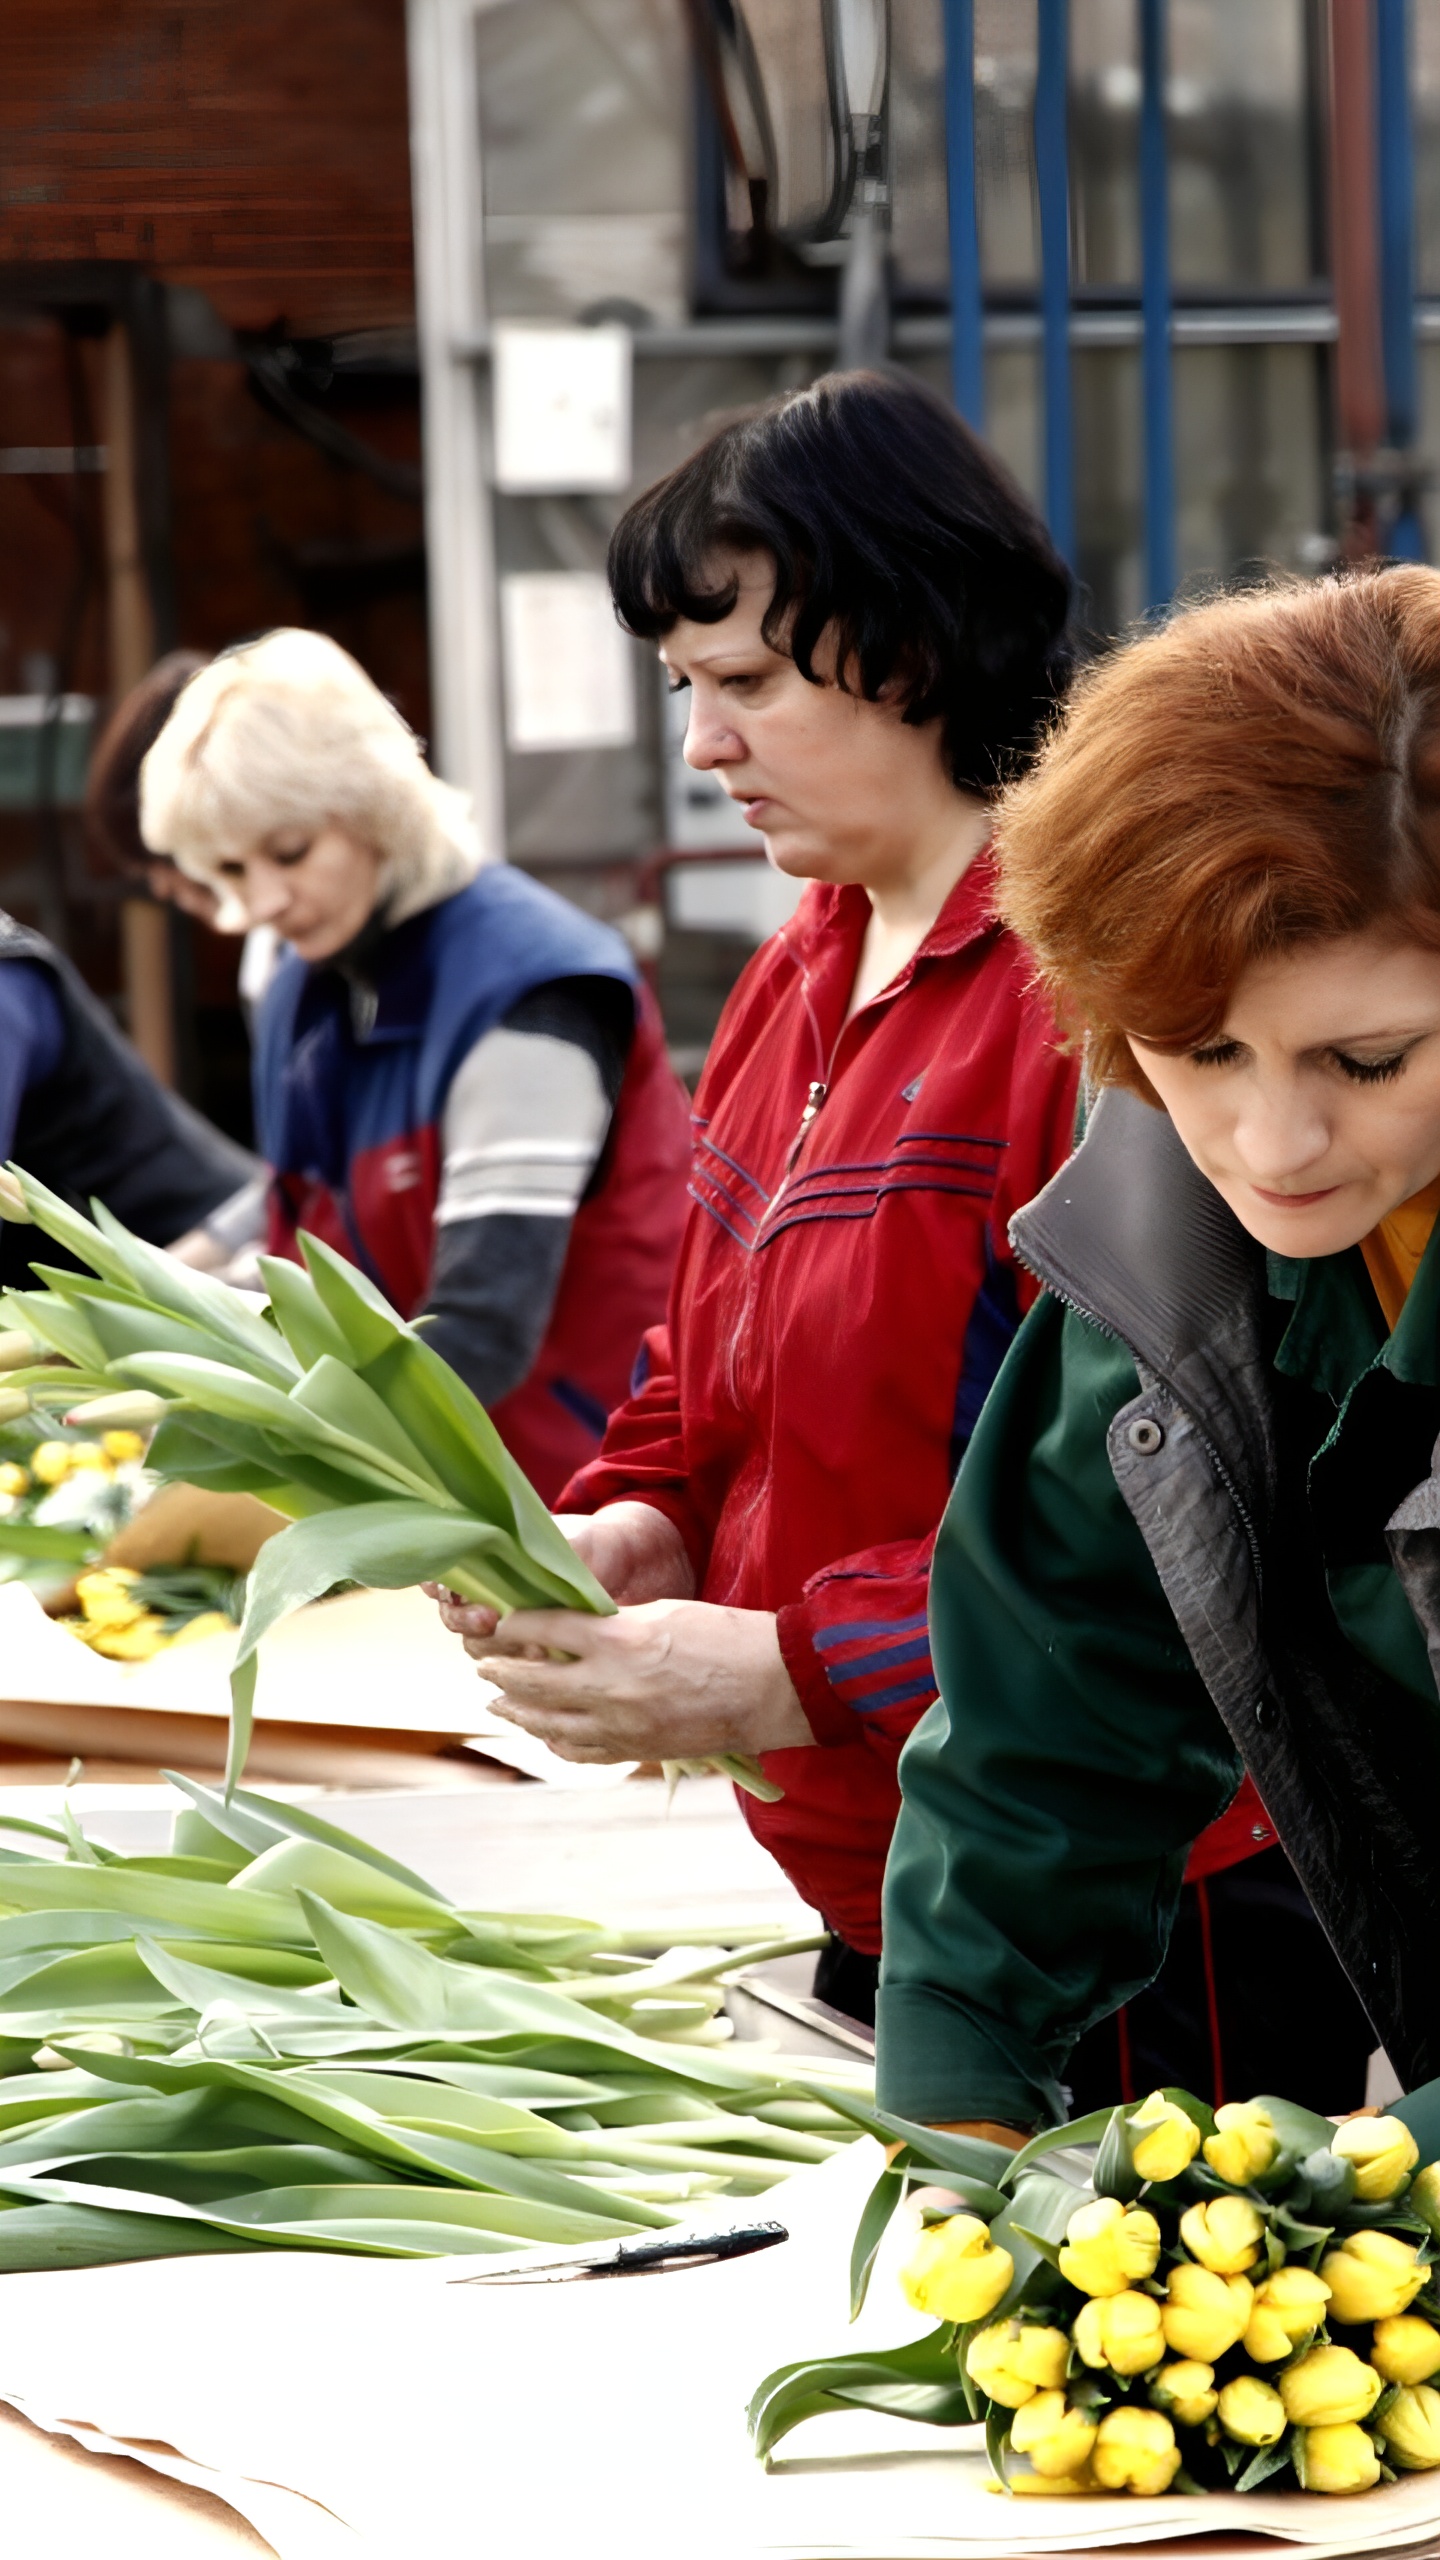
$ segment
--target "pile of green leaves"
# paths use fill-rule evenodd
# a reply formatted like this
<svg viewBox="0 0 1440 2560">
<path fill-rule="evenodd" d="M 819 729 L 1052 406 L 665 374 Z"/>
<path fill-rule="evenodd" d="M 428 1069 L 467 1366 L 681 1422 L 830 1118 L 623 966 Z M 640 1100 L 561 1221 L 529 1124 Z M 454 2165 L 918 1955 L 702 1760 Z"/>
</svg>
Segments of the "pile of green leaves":
<svg viewBox="0 0 1440 2560">
<path fill-rule="evenodd" d="M 610 1615 L 615 1605 L 574 1551 L 464 1382 L 363 1274 L 319 1240 L 301 1236 L 304 1267 L 276 1257 L 262 1260 L 265 1306 L 135 1237 L 98 1202 L 89 1221 L 14 1165 L 0 1179 L 0 1214 L 34 1223 L 88 1269 L 31 1266 L 39 1287 L 0 1298 L 0 1320 L 37 1344 L 37 1362 L 8 1370 L 7 1392 L 64 1409 L 83 1425 L 155 1428 L 145 1466 L 161 1478 L 258 1496 L 294 1523 L 264 1546 L 251 1573 L 235 1669 L 228 1789 L 243 1770 L 253 1714 L 258 1643 L 282 1617 L 344 1581 L 396 1589 L 434 1578 L 495 1609 L 558 1607 Z M 739 1757 L 715 1764 L 759 1794 L 778 1794 L 754 1764 Z"/>
<path fill-rule="evenodd" d="M 597 2241 L 671 2226 L 712 2196 L 752 2196 L 870 2126 L 867 2077 L 839 2058 L 823 2066 L 730 2041 L 720 2010 L 726 1973 L 780 1949 L 689 1948 L 646 1957 L 635 1940 L 572 1918 L 457 1910 L 417 1874 L 306 1810 L 237 1789 L 229 1798 L 180 1778 L 171 1854 L 128 1858 L 86 1837 L 68 1806 L 56 1827 L 0 1816 L 0 2270 L 37 2269 L 272 2245 L 420 2256 Z"/>
</svg>

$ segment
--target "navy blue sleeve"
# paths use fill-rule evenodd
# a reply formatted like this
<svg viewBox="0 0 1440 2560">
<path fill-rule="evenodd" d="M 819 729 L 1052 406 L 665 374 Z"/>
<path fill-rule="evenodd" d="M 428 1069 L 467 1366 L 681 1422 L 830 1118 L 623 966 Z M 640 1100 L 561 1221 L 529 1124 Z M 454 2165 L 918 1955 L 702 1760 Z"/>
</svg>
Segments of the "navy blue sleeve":
<svg viewBox="0 0 1440 2560">
<path fill-rule="evenodd" d="M 18 959 L 0 961 L 0 1162 L 11 1158 L 18 1114 L 26 1092 L 54 1073 L 63 1056 L 64 1022 L 60 1001 L 49 971 L 37 962 Z"/>
</svg>

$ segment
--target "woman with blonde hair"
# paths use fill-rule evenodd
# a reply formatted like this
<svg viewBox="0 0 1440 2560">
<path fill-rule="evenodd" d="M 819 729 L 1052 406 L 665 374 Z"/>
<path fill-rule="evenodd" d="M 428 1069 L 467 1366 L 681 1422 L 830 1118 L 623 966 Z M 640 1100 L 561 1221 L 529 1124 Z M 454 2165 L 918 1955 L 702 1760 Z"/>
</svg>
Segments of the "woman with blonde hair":
<svg viewBox="0 0 1440 2560">
<path fill-rule="evenodd" d="M 425 1311 L 430 1339 L 491 1409 L 507 1444 L 547 1496 L 595 1450 L 646 1327 L 661 1316 L 681 1223 L 688 1138 L 684 1099 L 668 1065 L 657 1014 L 620 937 L 517 870 L 483 865 L 465 797 L 430 773 L 416 737 L 362 669 L 336 644 L 311 631 L 282 630 L 228 652 L 191 679 L 142 767 L 140 817 L 145 843 L 221 896 L 220 925 L 272 927 L 286 949 L 256 1021 L 256 1136 L 271 1169 L 268 1246 L 293 1255 L 301 1228 L 321 1236 L 371 1274 L 407 1317 Z"/>
<path fill-rule="evenodd" d="M 1406 569 L 1226 599 L 1184 615 L 1089 676 L 1037 766 L 999 810 L 1002 907 L 1086 1051 L 1099 1096 L 1077 1155 L 1011 1226 L 1018 1256 L 1046 1288 L 1003 1367 L 956 1483 L 932 1573 L 932 1635 L 940 1698 L 902 1760 L 903 1804 L 887 1879 L 878 2061 L 883 2103 L 911 2117 L 1023 2130 L 1064 2113 L 1075 2042 L 1154 1980 L 1166 1955 L 1189 1847 L 1248 1777 L 1279 1842 L 1232 1869 L 1250 1894 L 1219 1969 L 1211 2022 L 1216 2100 L 1271 2088 L 1334 2112 L 1358 2105 L 1374 2046 L 1410 2090 L 1440 2073 L 1440 1845 L 1440 1239 L 1440 573 Z M 1139 2073 L 1135 2094 L 1172 2077 L 1161 2051 Z"/>
</svg>

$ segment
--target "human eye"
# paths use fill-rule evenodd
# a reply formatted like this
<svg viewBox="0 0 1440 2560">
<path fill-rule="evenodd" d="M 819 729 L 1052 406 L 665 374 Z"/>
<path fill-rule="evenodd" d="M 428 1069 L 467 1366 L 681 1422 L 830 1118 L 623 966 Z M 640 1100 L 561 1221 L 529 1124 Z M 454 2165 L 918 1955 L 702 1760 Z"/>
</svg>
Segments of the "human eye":
<svg viewBox="0 0 1440 2560">
<path fill-rule="evenodd" d="M 1331 1053 L 1335 1065 L 1346 1078 L 1359 1085 L 1376 1085 L 1395 1080 L 1404 1069 L 1410 1053 L 1407 1048 L 1382 1057 L 1363 1061 L 1338 1050 Z"/>
<path fill-rule="evenodd" d="M 215 868 L 221 876 L 232 879 L 243 878 L 245 870 L 245 863 L 233 858 L 227 858 L 219 861 Z"/>
<path fill-rule="evenodd" d="M 1189 1052 L 1189 1063 L 1201 1068 L 1223 1068 L 1235 1064 L 1241 1054 L 1241 1044 L 1237 1041 L 1220 1039 L 1208 1043 Z"/>
<path fill-rule="evenodd" d="M 666 690 L 668 695 L 673 697 L 690 689 L 690 680 L 688 676 L 666 667 Z"/>
</svg>

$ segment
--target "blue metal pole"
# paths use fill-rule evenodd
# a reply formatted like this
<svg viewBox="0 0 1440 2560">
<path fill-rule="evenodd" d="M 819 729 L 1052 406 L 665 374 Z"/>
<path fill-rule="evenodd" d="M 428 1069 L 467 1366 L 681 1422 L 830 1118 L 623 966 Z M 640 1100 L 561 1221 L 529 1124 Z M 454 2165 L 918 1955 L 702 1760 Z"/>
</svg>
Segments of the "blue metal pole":
<svg viewBox="0 0 1440 2560">
<path fill-rule="evenodd" d="M 952 383 L 955 406 L 971 427 L 983 433 L 985 412 L 983 352 L 983 305 L 976 195 L 974 85 L 974 0 L 944 0 L 946 146 L 952 325 Z"/>
<path fill-rule="evenodd" d="M 1167 0 L 1140 0 L 1142 91 L 1140 135 L 1140 204 L 1142 247 L 1143 381 L 1146 577 L 1146 607 L 1151 614 L 1163 611 L 1172 599 L 1177 582 L 1176 507 L 1174 459 L 1168 199 L 1168 162 L 1164 96 Z"/>
<path fill-rule="evenodd" d="M 1382 340 L 1387 416 L 1387 440 L 1401 452 L 1414 445 L 1418 423 L 1418 374 L 1415 339 L 1414 159 L 1409 87 L 1409 0 L 1375 0 L 1376 120 Z M 1394 556 L 1416 559 L 1425 557 L 1424 531 L 1414 503 L 1406 505 L 1389 531 L 1388 547 Z"/>
<path fill-rule="evenodd" d="M 1068 135 L 1068 0 L 1038 0 L 1038 51 L 1034 114 L 1035 152 L 1041 240 L 1041 303 L 1043 358 L 1044 470 L 1046 512 L 1051 536 L 1061 554 L 1073 565 L 1075 552 L 1074 458 L 1069 334 L 1070 312 Z"/>
</svg>

